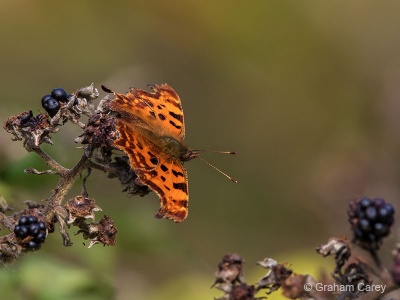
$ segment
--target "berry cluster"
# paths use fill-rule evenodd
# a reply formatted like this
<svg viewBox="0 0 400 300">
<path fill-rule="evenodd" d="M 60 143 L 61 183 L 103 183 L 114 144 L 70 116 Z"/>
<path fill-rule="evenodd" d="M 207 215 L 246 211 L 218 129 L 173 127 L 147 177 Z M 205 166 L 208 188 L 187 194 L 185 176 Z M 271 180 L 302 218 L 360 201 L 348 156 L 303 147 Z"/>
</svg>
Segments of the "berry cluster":
<svg viewBox="0 0 400 300">
<path fill-rule="evenodd" d="M 27 250 L 36 250 L 40 248 L 41 244 L 45 241 L 46 237 L 46 224 L 42 221 L 38 221 L 37 217 L 30 215 L 26 216 L 22 216 L 18 221 L 18 224 L 14 227 L 14 232 L 17 237 L 22 240 L 26 239 L 28 236 L 32 238 L 24 245 Z"/>
<path fill-rule="evenodd" d="M 365 197 L 353 204 L 349 211 L 350 221 L 352 225 L 354 236 L 354 240 L 365 244 L 366 243 L 374 246 L 372 248 L 379 248 L 381 240 L 389 234 L 390 228 L 394 221 L 394 208 L 391 204 L 380 198 L 370 199 Z"/>
<path fill-rule="evenodd" d="M 54 88 L 50 95 L 44 95 L 41 101 L 42 107 L 46 110 L 50 117 L 53 117 L 57 113 L 60 108 L 61 103 L 65 103 L 64 104 L 68 103 L 72 96 L 72 94 L 67 94 L 65 90 L 61 88 Z M 78 103 L 77 99 L 75 98 L 74 106 Z"/>
</svg>

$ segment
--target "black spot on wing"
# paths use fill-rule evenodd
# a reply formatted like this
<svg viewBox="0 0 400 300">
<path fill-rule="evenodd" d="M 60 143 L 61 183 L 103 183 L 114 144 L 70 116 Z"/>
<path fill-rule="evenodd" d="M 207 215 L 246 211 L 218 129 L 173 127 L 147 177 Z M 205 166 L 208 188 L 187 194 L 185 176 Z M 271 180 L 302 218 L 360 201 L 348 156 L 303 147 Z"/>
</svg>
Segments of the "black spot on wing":
<svg viewBox="0 0 400 300">
<path fill-rule="evenodd" d="M 178 171 L 172 170 L 172 172 L 175 177 L 179 177 L 179 176 L 183 177 L 185 175 L 183 173 Z"/>
<path fill-rule="evenodd" d="M 162 171 L 166 172 L 167 170 L 168 172 L 168 169 L 163 163 L 160 167 Z"/>
<path fill-rule="evenodd" d="M 171 120 L 168 122 L 173 126 L 178 129 L 181 129 L 181 126 L 177 125 Z"/>
<path fill-rule="evenodd" d="M 170 190 L 170 188 L 165 185 L 163 186 L 168 190 Z"/>
<path fill-rule="evenodd" d="M 163 176 L 160 177 L 163 182 L 167 181 L 165 180 L 167 179 Z"/>
<path fill-rule="evenodd" d="M 173 187 L 174 189 L 178 189 L 186 193 L 187 193 L 187 184 L 183 182 L 184 183 L 173 183 Z"/>
<path fill-rule="evenodd" d="M 169 115 L 170 115 L 177 120 L 181 122 L 182 122 L 182 116 L 181 114 L 177 114 L 171 111 L 170 110 Z"/>
<path fill-rule="evenodd" d="M 153 157 L 150 158 L 150 162 L 154 165 L 157 165 L 158 163 L 158 159 L 157 158 L 153 156 Z"/>
<path fill-rule="evenodd" d="M 163 114 L 159 113 L 158 116 L 160 119 L 164 121 L 166 118 Z"/>
</svg>

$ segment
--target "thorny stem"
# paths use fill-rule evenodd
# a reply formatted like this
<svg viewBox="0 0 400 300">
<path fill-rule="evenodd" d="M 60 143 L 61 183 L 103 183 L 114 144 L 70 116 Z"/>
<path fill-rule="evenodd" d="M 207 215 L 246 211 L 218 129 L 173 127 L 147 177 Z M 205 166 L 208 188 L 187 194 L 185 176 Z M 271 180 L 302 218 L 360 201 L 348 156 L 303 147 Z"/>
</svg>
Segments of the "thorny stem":
<svg viewBox="0 0 400 300">
<path fill-rule="evenodd" d="M 52 159 L 46 160 L 47 163 L 50 163 L 58 169 L 58 172 L 61 177 L 55 189 L 53 195 L 49 199 L 44 212 L 47 220 L 51 220 L 57 210 L 56 208 L 61 206 L 61 204 L 66 197 L 69 190 L 70 190 L 76 179 L 88 165 L 89 156 L 87 155 L 91 151 L 85 151 L 84 154 L 78 162 L 72 169 L 68 169 L 63 167 L 57 163 Z M 66 226 L 62 218 L 57 214 L 57 218 L 60 224 L 59 231 L 63 238 L 63 242 L 64 246 L 71 246 L 72 243 L 66 230 Z M 34 151 L 42 156 L 40 157 L 49 157 L 42 151 Z"/>
<path fill-rule="evenodd" d="M 377 251 L 372 249 L 370 250 L 369 251 L 369 252 L 374 262 L 381 271 L 383 270 L 383 268 L 382 263 L 378 255 L 377 256 Z"/>
<path fill-rule="evenodd" d="M 71 169 L 67 169 L 56 163 L 60 171 L 60 175 L 61 177 L 54 191 L 53 195 L 49 198 L 49 202 L 46 211 L 45 209 L 46 217 L 48 217 L 48 213 L 52 211 L 55 206 L 60 206 L 62 202 L 65 198 L 68 192 L 74 183 L 76 179 L 88 165 L 89 157 L 88 155 L 84 154 L 75 166 Z M 50 159 L 54 162 L 56 161 Z"/>
<path fill-rule="evenodd" d="M 39 147 L 35 147 L 31 149 L 34 152 L 38 155 L 45 161 L 47 165 L 53 169 L 61 176 L 69 171 L 68 170 L 68 169 L 62 166 L 52 158 Z"/>
</svg>

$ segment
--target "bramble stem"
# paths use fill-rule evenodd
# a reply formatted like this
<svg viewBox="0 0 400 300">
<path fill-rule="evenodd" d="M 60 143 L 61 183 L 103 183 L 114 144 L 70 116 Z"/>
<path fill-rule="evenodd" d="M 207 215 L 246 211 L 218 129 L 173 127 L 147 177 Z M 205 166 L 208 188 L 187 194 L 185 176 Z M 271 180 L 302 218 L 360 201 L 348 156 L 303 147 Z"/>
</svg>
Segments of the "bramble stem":
<svg viewBox="0 0 400 300">
<path fill-rule="evenodd" d="M 67 173 L 68 169 L 67 169 L 62 166 L 52 158 L 39 147 L 36 147 L 32 148 L 33 153 L 34 152 L 38 155 L 45 161 L 47 165 L 53 169 L 61 176 L 66 173 Z"/>
<path fill-rule="evenodd" d="M 377 256 L 377 252 L 378 251 L 370 249 L 372 250 L 369 250 L 369 252 L 374 262 L 380 270 L 383 270 L 382 262 L 381 261 L 378 255 Z"/>
<path fill-rule="evenodd" d="M 49 202 L 47 206 L 45 211 L 46 213 L 46 217 L 48 217 L 47 213 L 53 211 L 53 207 L 60 206 L 62 202 L 65 198 L 69 190 L 70 190 L 76 179 L 88 165 L 89 158 L 87 155 L 83 155 L 76 165 L 71 169 L 67 169 L 61 166 L 60 167 L 64 170 L 60 174 L 61 177 L 58 184 L 54 191 L 53 195 L 49 198 Z"/>
</svg>

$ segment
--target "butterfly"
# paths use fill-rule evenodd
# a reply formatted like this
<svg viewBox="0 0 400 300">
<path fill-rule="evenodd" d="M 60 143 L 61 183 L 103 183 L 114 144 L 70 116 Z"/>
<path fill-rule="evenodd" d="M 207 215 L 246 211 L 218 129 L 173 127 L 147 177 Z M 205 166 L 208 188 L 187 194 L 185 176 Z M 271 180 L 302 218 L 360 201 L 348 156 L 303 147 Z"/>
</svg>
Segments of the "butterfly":
<svg viewBox="0 0 400 300">
<path fill-rule="evenodd" d="M 184 221 L 188 214 L 188 202 L 189 198 L 187 172 L 182 163 L 198 157 L 200 152 L 191 150 L 184 144 L 185 131 L 184 116 L 180 99 L 177 93 L 167 84 L 149 85 L 153 92 L 149 92 L 136 88 L 131 88 L 127 94 L 114 93 L 114 98 L 109 104 L 109 109 L 117 113 L 116 129 L 119 135 L 114 142 L 115 147 L 125 152 L 129 159 L 130 166 L 134 171 L 140 184 L 146 185 L 159 196 L 161 207 L 156 215 L 157 218 L 166 218 L 178 222 Z M 111 90 L 102 87 L 106 92 Z M 228 176 L 233 182 L 235 180 Z M 233 151 L 228 153 L 235 154 Z"/>
<path fill-rule="evenodd" d="M 139 183 L 146 185 L 159 196 L 161 207 L 156 217 L 171 219 L 176 222 L 182 222 L 188 216 L 188 183 L 186 170 L 182 162 L 198 157 L 198 152 L 190 150 L 183 142 L 185 135 L 184 117 L 180 99 L 176 92 L 167 84 L 149 86 L 153 92 L 149 92 L 132 87 L 127 94 L 114 93 L 115 97 L 109 104 L 110 109 L 118 113 L 116 126 L 119 136 L 114 142 L 114 146 L 126 153 L 131 167 L 137 176 Z"/>
</svg>

